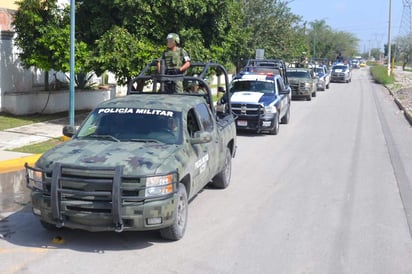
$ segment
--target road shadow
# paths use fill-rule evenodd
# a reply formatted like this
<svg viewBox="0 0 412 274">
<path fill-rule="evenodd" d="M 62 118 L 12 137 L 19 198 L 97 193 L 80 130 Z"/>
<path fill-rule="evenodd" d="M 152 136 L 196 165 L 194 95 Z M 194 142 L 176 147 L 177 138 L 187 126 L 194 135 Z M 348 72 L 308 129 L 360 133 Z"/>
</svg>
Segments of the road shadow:
<svg viewBox="0 0 412 274">
<path fill-rule="evenodd" d="M 119 233 L 113 232 L 92 232 L 63 228 L 50 231 L 43 228 L 38 219 L 31 211 L 31 204 L 16 212 L 11 214 L 0 221 L 0 240 L 5 241 L 13 245 L 30 248 L 51 249 L 68 249 L 82 252 L 97 253 L 104 253 L 107 251 L 117 251 L 145 249 L 155 244 L 168 243 L 173 243 L 173 241 L 162 240 L 158 231 L 128 231 Z"/>
</svg>

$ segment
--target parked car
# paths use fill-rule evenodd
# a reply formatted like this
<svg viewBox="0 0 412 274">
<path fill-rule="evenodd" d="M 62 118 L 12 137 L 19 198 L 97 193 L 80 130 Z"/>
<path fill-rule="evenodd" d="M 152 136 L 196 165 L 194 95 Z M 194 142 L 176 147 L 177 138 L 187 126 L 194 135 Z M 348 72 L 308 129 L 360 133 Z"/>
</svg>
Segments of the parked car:
<svg viewBox="0 0 412 274">
<path fill-rule="evenodd" d="M 351 79 L 352 73 L 350 68 L 349 65 L 341 63 L 336 63 L 338 64 L 333 65 L 331 71 L 332 69 L 331 76 L 331 82 L 343 82 L 347 83 L 351 82 Z"/>
</svg>

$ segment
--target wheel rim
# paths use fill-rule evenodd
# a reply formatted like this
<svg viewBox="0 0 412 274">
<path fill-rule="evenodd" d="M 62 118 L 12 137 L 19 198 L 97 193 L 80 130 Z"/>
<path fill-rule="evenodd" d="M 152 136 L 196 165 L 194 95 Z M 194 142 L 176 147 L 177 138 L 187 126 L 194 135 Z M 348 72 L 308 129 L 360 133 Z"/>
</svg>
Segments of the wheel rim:
<svg viewBox="0 0 412 274">
<path fill-rule="evenodd" d="M 231 173 L 231 163 L 230 165 L 231 156 L 229 152 L 227 152 L 226 155 L 225 162 L 225 166 L 224 175 L 226 179 L 227 183 L 228 182 L 230 181 Z"/>
<path fill-rule="evenodd" d="M 184 228 L 186 221 L 186 211 L 187 209 L 186 200 L 184 196 L 185 195 L 180 195 L 178 200 L 177 211 L 177 224 L 180 228 Z"/>
</svg>

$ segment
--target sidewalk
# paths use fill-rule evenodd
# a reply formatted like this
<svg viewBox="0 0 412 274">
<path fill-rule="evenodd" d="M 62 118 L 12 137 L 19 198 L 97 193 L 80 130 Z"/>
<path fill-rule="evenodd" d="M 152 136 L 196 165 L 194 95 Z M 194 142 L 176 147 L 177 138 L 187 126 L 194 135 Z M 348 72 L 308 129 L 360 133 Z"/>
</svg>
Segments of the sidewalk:
<svg viewBox="0 0 412 274">
<path fill-rule="evenodd" d="M 59 119 L 17 127 L 0 131 L 0 174 L 3 173 L 22 170 L 25 162 L 33 163 L 41 156 L 38 154 L 31 154 L 7 151 L 8 149 L 12 149 L 45 141 L 54 138 L 62 137 L 62 130 L 64 126 L 69 124 L 69 117 Z M 80 114 L 75 117 L 75 125 L 78 126 L 88 114 Z"/>
</svg>

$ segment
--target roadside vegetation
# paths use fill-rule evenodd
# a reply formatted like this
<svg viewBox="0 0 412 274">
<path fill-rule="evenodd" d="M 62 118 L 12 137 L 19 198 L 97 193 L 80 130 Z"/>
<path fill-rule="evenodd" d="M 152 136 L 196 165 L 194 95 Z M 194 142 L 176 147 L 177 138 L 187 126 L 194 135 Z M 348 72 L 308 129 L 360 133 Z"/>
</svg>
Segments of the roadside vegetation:
<svg viewBox="0 0 412 274">
<path fill-rule="evenodd" d="M 332 60 L 340 53 L 349 58 L 357 53 L 358 39 L 351 33 L 333 30 L 324 20 L 317 20 L 308 23 L 303 20 L 302 16 L 294 14 L 289 6 L 289 1 L 265 0 L 255 0 L 239 1 L 225 0 L 221 1 L 211 0 L 200 1 L 196 0 L 176 1 L 163 0 L 155 1 L 140 0 L 132 1 L 93 1 L 89 0 L 76 2 L 75 73 L 78 86 L 88 81 L 91 71 L 99 75 L 109 71 L 114 74 L 119 84 L 123 85 L 127 83 L 149 62 L 158 58 L 166 47 L 166 35 L 171 32 L 177 32 L 181 39 L 181 46 L 185 48 L 193 61 L 213 60 L 223 65 L 232 73 L 240 69 L 248 58 L 255 58 L 256 49 L 264 49 L 266 58 L 281 58 L 287 61 L 296 60 L 304 55 L 308 58 L 320 57 Z M 60 7 L 56 0 L 46 1 L 33 1 L 21 0 L 16 2 L 18 6 L 13 25 L 16 32 L 16 44 L 21 50 L 18 56 L 25 67 L 36 67 L 46 72 L 51 70 L 69 72 L 70 24 L 70 6 Z M 49 83 L 45 80 L 45 86 Z"/>
<path fill-rule="evenodd" d="M 19 116 L 9 114 L 5 113 L 0 113 L 0 130 L 3 130 L 16 127 L 27 125 L 35 123 L 47 121 L 65 117 L 67 117 L 68 113 L 66 112 L 60 112 L 62 113 L 48 114 L 38 114 Z"/>
<path fill-rule="evenodd" d="M 395 83 L 394 82 L 394 76 L 392 75 L 388 75 L 387 66 L 377 64 L 370 67 L 370 71 L 373 79 L 374 79 L 374 81 L 380 84 L 386 85 Z"/>
<path fill-rule="evenodd" d="M 47 140 L 47 141 L 34 144 L 21 147 L 9 150 L 9 151 L 26 153 L 35 154 L 41 154 L 54 147 L 64 142 L 64 138 L 55 138 Z"/>
</svg>

